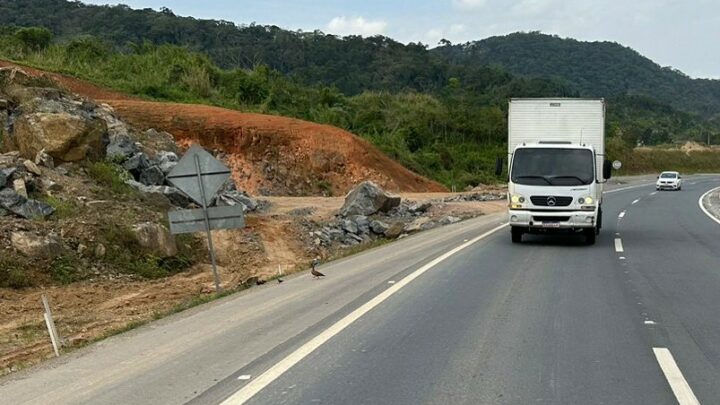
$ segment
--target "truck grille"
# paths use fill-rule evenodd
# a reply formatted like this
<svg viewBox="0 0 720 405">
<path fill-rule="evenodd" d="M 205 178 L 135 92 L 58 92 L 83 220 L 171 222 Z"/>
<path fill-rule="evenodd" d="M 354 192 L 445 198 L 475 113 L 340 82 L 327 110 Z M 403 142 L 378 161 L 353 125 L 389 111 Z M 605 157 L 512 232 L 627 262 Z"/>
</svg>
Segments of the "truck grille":
<svg viewBox="0 0 720 405">
<path fill-rule="evenodd" d="M 549 206 L 562 207 L 569 206 L 572 202 L 573 198 L 568 196 L 531 196 L 530 199 L 533 205 L 538 206 Z M 554 200 L 554 204 L 550 203 Z"/>
</svg>

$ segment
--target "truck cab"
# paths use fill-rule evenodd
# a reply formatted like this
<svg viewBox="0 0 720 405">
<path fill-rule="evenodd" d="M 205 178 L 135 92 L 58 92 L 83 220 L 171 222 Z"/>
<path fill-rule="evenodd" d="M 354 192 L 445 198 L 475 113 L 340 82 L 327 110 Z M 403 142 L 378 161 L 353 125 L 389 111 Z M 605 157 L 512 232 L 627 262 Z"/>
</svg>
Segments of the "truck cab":
<svg viewBox="0 0 720 405">
<path fill-rule="evenodd" d="M 595 237 L 600 230 L 602 218 L 601 206 L 602 200 L 602 184 L 598 182 L 595 163 L 597 154 L 592 146 L 555 142 L 541 143 L 523 144 L 515 147 L 510 164 L 510 178 L 508 190 L 509 218 L 513 242 L 521 242 L 523 233 L 538 233 L 555 231 L 583 232 L 588 243 L 594 243 Z"/>
</svg>

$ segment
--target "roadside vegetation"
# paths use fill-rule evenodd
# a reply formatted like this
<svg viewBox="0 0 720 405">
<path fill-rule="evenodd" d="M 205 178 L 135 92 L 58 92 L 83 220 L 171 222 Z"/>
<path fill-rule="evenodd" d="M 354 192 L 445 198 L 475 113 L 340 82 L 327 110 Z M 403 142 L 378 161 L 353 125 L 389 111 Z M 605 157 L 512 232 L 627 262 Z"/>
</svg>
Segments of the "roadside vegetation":
<svg viewBox="0 0 720 405">
<path fill-rule="evenodd" d="M 0 57 L 38 68 L 72 75 L 106 87 L 144 98 L 165 101 L 207 104 L 247 111 L 288 116 L 340 127 L 368 139 L 387 154 L 415 172 L 457 188 L 497 182 L 493 174 L 495 157 L 505 155 L 507 100 L 511 97 L 573 97 L 581 95 L 573 85 L 560 79 L 516 76 L 496 66 L 490 65 L 443 70 L 444 85 L 433 84 L 425 92 L 409 86 L 386 85 L 391 91 L 380 91 L 358 85 L 357 92 L 345 94 L 336 87 L 318 83 L 311 84 L 296 75 L 284 74 L 265 65 L 258 65 L 250 69 L 218 67 L 210 56 L 175 45 L 156 45 L 150 42 L 132 43 L 119 47 L 96 37 L 86 35 L 54 40 L 52 32 L 43 28 L 22 28 L 0 27 Z M 637 173 L 653 167 L 644 156 L 637 163 L 633 149 L 636 145 L 679 144 L 687 140 L 702 141 L 709 136 L 720 141 L 720 123 L 693 113 L 680 111 L 646 96 L 622 95 L 608 99 L 608 131 L 612 144 L 610 158 L 622 158 L 627 164 L 623 173 Z M 91 168 L 91 175 L 120 194 L 125 192 L 116 175 L 101 165 Z M 677 158 L 679 164 L 692 166 L 696 163 L 683 161 L 682 153 L 665 152 L 668 166 Z M 709 165 L 697 170 L 715 170 L 719 164 L 709 157 Z"/>
</svg>

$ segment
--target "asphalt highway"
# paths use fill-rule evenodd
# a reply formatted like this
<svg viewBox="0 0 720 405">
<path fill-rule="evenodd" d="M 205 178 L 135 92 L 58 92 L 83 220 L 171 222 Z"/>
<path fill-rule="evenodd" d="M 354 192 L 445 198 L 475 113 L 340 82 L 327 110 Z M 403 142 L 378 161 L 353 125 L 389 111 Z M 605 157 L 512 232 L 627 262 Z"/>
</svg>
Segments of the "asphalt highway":
<svg viewBox="0 0 720 405">
<path fill-rule="evenodd" d="M 512 244 L 502 215 L 488 216 L 423 233 L 320 268 L 329 277 L 313 281 L 307 273 L 291 278 L 281 285 L 264 286 L 144 327 L 0 381 L 0 403 L 183 404 L 658 404 L 720 404 L 720 226 L 697 205 L 702 194 L 720 185 L 719 176 L 687 176 L 681 192 L 657 192 L 647 179 L 613 187 L 604 200 L 604 227 L 595 246 L 585 246 L 580 236 L 526 236 L 522 244 Z"/>
</svg>

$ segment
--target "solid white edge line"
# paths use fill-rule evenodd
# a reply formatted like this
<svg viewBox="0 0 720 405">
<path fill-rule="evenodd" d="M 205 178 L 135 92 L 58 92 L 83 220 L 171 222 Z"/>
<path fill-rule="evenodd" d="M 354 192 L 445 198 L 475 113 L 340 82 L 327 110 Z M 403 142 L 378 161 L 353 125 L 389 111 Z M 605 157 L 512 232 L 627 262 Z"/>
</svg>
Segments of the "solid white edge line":
<svg viewBox="0 0 720 405">
<path fill-rule="evenodd" d="M 703 201 L 706 196 L 717 190 L 720 190 L 720 187 L 716 187 L 708 191 L 701 196 L 698 201 L 699 206 L 704 213 L 710 218 L 717 223 L 720 224 L 720 220 L 707 210 L 704 206 Z"/>
<path fill-rule="evenodd" d="M 690 387 L 676 363 L 670 351 L 666 348 L 653 347 L 653 351 L 660 366 L 677 400 L 680 405 L 700 405 L 700 403 Z"/>
<path fill-rule="evenodd" d="M 382 292 L 325 330 L 290 354 L 222 402 L 221 405 L 238 405 L 243 404 L 291 368 L 344 329 L 424 273 L 438 264 L 462 250 L 506 227 L 509 224 L 503 224 L 449 251 L 418 269 Z"/>
<path fill-rule="evenodd" d="M 616 238 L 614 242 L 615 246 L 615 251 L 619 253 L 625 252 L 624 251 L 621 238 Z"/>
</svg>

